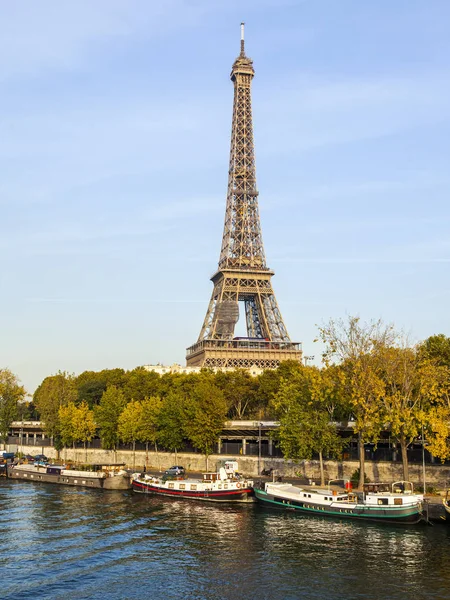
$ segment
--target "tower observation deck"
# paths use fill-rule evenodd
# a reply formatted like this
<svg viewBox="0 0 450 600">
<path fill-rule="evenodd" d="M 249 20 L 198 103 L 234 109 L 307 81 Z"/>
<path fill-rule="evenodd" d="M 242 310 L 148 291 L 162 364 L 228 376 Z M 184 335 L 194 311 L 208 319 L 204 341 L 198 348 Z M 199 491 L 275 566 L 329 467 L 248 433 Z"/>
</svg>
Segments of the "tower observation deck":
<svg viewBox="0 0 450 600">
<path fill-rule="evenodd" d="M 212 294 L 199 337 L 196 343 L 187 349 L 187 366 L 250 368 L 254 365 L 260 368 L 275 368 L 284 360 L 302 361 L 301 345 L 291 341 L 280 312 L 270 280 L 275 273 L 266 266 L 259 214 L 251 101 L 251 83 L 254 76 L 253 61 L 245 55 L 244 36 L 244 26 L 242 22 L 240 53 L 233 64 L 230 77 L 234 85 L 234 94 L 231 141 L 227 198 L 224 229 L 218 269 L 211 279 L 214 285 Z M 235 337 L 234 333 L 239 317 L 239 301 L 244 307 L 247 337 Z"/>
</svg>

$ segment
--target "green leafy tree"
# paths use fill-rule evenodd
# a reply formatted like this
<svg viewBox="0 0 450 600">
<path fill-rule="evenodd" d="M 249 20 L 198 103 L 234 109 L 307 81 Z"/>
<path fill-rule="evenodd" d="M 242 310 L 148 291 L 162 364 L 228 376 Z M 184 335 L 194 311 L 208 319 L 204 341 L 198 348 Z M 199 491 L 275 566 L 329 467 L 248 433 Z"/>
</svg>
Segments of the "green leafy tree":
<svg viewBox="0 0 450 600">
<path fill-rule="evenodd" d="M 142 401 L 146 398 L 154 397 L 159 395 L 161 387 L 161 378 L 157 373 L 146 370 L 144 367 L 139 367 L 130 371 L 125 374 L 123 390 L 128 401 L 132 399 L 138 401 Z"/>
<path fill-rule="evenodd" d="M 100 431 L 100 436 L 103 448 L 108 449 L 116 449 L 119 440 L 118 431 L 118 420 L 127 403 L 123 391 L 112 384 L 106 390 L 103 394 L 100 403 L 94 412 L 95 420 Z"/>
<path fill-rule="evenodd" d="M 330 379 L 327 373 L 314 367 L 303 367 L 288 381 L 283 381 L 278 392 L 273 401 L 273 405 L 280 422 L 280 426 L 277 435 L 285 458 L 297 460 L 310 459 L 316 452 L 319 456 L 321 485 L 325 485 L 323 460 L 324 455 L 333 456 L 340 455 L 345 441 L 339 436 L 336 426 L 331 420 L 334 410 L 336 399 L 336 390 L 334 385 L 330 385 Z"/>
<path fill-rule="evenodd" d="M 19 401 L 17 409 L 17 419 L 21 421 L 31 421 L 35 420 L 35 421 L 39 419 L 39 415 L 33 402 L 31 401 Z"/>
<path fill-rule="evenodd" d="M 58 411 L 59 425 L 59 439 L 62 447 L 66 449 L 71 446 L 74 446 L 76 438 L 75 435 L 75 423 L 76 419 L 75 415 L 77 410 L 76 405 L 72 402 L 70 402 L 66 405 L 60 407 Z"/>
<path fill-rule="evenodd" d="M 0 370 L 0 437 L 5 443 L 7 438 L 12 421 L 17 417 L 19 404 L 23 401 L 26 393 L 24 387 L 20 385 L 17 377 L 8 369 L 4 368 Z"/>
<path fill-rule="evenodd" d="M 75 408 L 73 419 L 73 432 L 74 440 L 82 442 L 85 450 L 85 462 L 87 462 L 87 443 L 92 440 L 96 432 L 96 424 L 94 418 L 94 413 L 88 406 L 87 402 L 83 401 L 79 406 Z"/>
<path fill-rule="evenodd" d="M 141 402 L 131 400 L 125 407 L 119 417 L 118 422 L 118 433 L 119 437 L 123 442 L 132 444 L 133 450 L 133 470 L 135 467 L 135 449 L 136 441 L 138 441 L 142 432 L 143 412 L 143 406 Z"/>
<path fill-rule="evenodd" d="M 44 422 L 45 430 L 48 436 L 57 439 L 60 433 L 59 412 L 60 407 L 66 406 L 71 402 L 76 403 L 78 397 L 78 393 L 74 376 L 64 372 L 59 372 L 55 375 L 45 378 L 35 392 L 33 398 L 34 403 L 42 421 Z M 58 445 L 56 441 L 55 447 Z"/>
<path fill-rule="evenodd" d="M 419 353 L 424 357 L 434 361 L 437 365 L 446 367 L 450 369 L 450 337 L 448 337 L 443 334 L 438 334 L 429 337 L 419 345 Z"/>
<path fill-rule="evenodd" d="M 257 410 L 258 418 L 265 418 L 270 419 L 275 418 L 274 410 L 274 406 L 272 402 L 279 390 L 282 381 L 290 381 L 293 376 L 297 373 L 302 366 L 298 361 L 288 360 L 280 363 L 279 367 L 274 370 L 269 369 L 264 371 L 256 378 L 256 382 L 257 388 L 256 392 L 257 400 Z"/>
<path fill-rule="evenodd" d="M 222 391 L 211 381 L 207 380 L 199 380 L 190 397 L 186 399 L 184 411 L 186 416 L 184 429 L 186 436 L 196 448 L 200 450 L 205 457 L 206 463 L 206 469 L 208 469 L 208 458 L 212 453 L 225 423 L 228 407 Z"/>
<path fill-rule="evenodd" d="M 215 383 L 220 390 L 221 388 L 228 406 L 228 414 L 231 419 L 243 419 L 251 416 L 257 413 L 258 408 L 257 401 L 258 397 L 257 394 L 258 386 L 257 382 L 248 372 L 241 369 L 237 369 L 230 372 L 220 372 L 215 375 Z"/>
<path fill-rule="evenodd" d="M 78 385 L 78 403 L 86 402 L 91 409 L 99 405 L 103 394 L 105 391 L 107 386 L 106 382 L 102 379 L 92 379 L 79 384 Z"/>
<path fill-rule="evenodd" d="M 167 450 L 174 452 L 176 457 L 178 451 L 184 446 L 184 431 L 186 419 L 186 415 L 184 409 L 185 398 L 181 390 L 171 390 L 162 400 L 162 404 L 157 418 L 158 438 L 160 445 Z"/>
<path fill-rule="evenodd" d="M 150 443 L 154 444 L 156 453 L 157 451 L 157 444 L 159 433 L 158 428 L 159 418 L 162 406 L 162 399 L 156 396 L 145 398 L 142 402 L 142 409 L 141 420 L 139 424 L 139 432 L 138 437 L 139 441 L 146 444 L 146 467 L 148 464 L 148 444 Z"/>
</svg>

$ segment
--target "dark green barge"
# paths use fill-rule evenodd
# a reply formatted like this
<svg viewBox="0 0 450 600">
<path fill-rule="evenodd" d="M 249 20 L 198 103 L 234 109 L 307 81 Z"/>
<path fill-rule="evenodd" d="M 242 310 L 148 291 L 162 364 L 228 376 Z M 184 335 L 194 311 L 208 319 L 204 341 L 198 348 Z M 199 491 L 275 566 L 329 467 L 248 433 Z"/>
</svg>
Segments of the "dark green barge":
<svg viewBox="0 0 450 600">
<path fill-rule="evenodd" d="M 255 495 L 258 502 L 268 507 L 299 512 L 304 514 L 325 516 L 365 521 L 388 523 L 414 524 L 424 520 L 423 513 L 423 495 L 414 494 L 411 488 L 405 489 L 406 482 L 398 482 L 392 486 L 392 491 L 387 491 L 383 488 L 388 484 L 379 484 L 372 486 L 372 490 L 360 493 L 344 492 L 340 493 L 335 490 L 303 488 L 291 484 L 275 483 L 266 483 L 264 490 L 255 488 Z"/>
</svg>

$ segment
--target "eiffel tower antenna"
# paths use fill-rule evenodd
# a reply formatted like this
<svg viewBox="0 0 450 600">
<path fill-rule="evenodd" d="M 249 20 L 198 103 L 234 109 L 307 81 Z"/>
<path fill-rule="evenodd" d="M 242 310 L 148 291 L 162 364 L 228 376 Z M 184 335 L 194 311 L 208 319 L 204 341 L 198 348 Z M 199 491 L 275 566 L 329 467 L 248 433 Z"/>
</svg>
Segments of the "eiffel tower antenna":
<svg viewBox="0 0 450 600">
<path fill-rule="evenodd" d="M 241 49 L 240 56 L 245 56 L 244 39 L 245 27 L 245 23 L 243 22 L 241 22 Z"/>
<path fill-rule="evenodd" d="M 187 349 L 187 366 L 246 368 L 254 366 L 261 368 L 276 368 L 282 360 L 302 360 L 301 344 L 291 342 L 275 297 L 271 282 L 274 272 L 267 267 L 263 245 L 259 213 L 255 160 L 251 100 L 251 83 L 254 76 L 253 61 L 245 55 L 244 23 L 241 23 L 240 53 L 233 64 L 230 78 L 234 85 L 234 96 L 228 186 L 224 229 L 218 269 L 211 279 L 214 285 L 212 295 L 197 343 Z M 239 301 L 244 307 L 247 337 L 234 337 L 235 326 L 239 318 Z"/>
</svg>

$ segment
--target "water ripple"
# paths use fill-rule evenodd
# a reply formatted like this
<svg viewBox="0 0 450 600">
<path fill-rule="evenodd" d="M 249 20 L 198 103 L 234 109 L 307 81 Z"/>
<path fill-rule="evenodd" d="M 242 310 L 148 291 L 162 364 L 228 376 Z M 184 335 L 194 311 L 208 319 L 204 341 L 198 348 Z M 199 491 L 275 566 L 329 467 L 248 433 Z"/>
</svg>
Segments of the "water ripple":
<svg viewBox="0 0 450 600">
<path fill-rule="evenodd" d="M 371 598 L 396 600 L 409 597 L 442 599 L 450 587 L 448 560 L 450 528 L 444 526 L 431 528 L 421 527 L 400 529 L 266 511 L 257 506 L 224 506 L 143 496 L 127 492 L 77 489 L 2 480 L 0 484 L 0 526 L 2 534 L 2 552 L 0 556 L 1 600 L 21 599 L 46 600 L 73 599 L 144 600 L 148 598 L 224 600 L 240 597 L 262 600 L 276 599 Z"/>
</svg>

